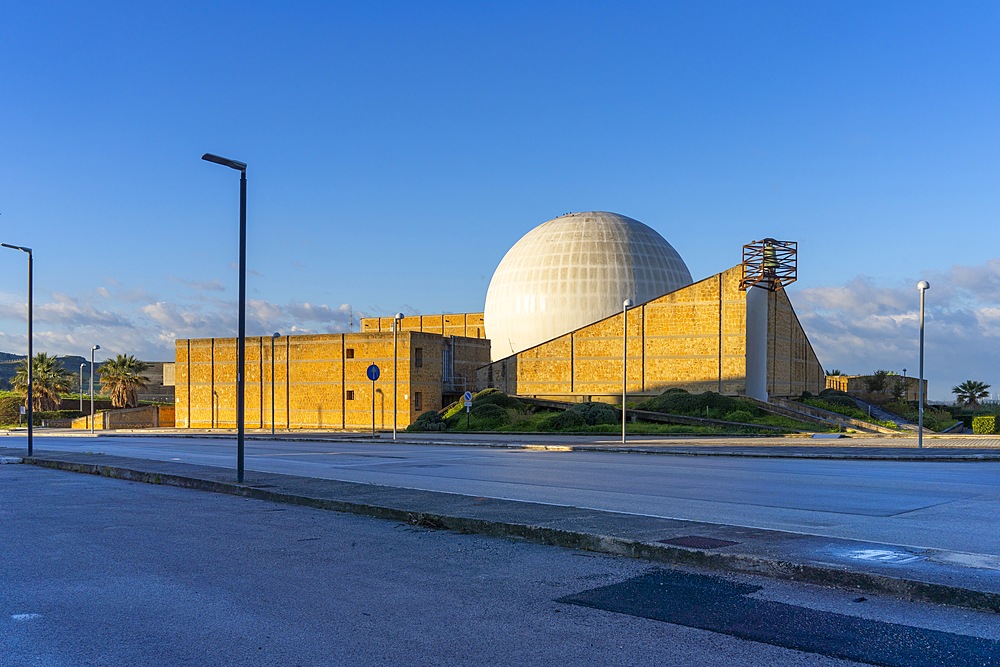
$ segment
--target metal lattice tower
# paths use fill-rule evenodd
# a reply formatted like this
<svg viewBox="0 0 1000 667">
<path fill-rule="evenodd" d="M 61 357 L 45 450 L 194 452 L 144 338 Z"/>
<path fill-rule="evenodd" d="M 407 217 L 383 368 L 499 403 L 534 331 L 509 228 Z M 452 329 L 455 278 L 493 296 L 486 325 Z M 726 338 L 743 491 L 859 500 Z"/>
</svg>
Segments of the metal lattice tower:
<svg viewBox="0 0 1000 667">
<path fill-rule="evenodd" d="M 743 246 L 742 276 L 739 289 L 746 290 L 751 287 L 760 287 L 769 291 L 777 291 L 797 280 L 797 241 L 781 241 L 771 238 L 766 238 Z"/>
</svg>

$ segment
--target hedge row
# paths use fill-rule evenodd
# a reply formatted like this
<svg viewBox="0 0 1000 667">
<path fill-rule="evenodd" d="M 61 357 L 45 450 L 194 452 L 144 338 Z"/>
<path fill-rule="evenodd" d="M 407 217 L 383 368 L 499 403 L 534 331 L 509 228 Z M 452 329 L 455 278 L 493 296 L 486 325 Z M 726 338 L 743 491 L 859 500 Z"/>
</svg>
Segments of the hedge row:
<svg viewBox="0 0 1000 667">
<path fill-rule="evenodd" d="M 972 428 L 974 434 L 993 434 L 998 432 L 998 417 L 994 415 L 987 415 L 985 416 L 977 416 L 972 419 Z"/>
</svg>

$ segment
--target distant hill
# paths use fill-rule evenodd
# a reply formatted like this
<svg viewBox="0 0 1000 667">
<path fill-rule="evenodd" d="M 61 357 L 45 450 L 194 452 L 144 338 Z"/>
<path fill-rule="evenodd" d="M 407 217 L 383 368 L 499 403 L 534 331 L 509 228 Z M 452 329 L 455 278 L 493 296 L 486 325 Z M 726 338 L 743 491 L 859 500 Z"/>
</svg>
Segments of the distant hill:
<svg viewBox="0 0 1000 667">
<path fill-rule="evenodd" d="M 74 381 L 70 383 L 70 391 L 77 391 L 79 383 L 80 364 L 84 364 L 83 379 L 85 391 L 89 385 L 90 365 L 89 360 L 81 356 L 71 355 L 57 358 L 60 363 Z M 26 358 L 26 356 L 0 352 L 0 389 L 10 389 L 10 380 L 16 373 L 18 364 Z M 95 369 L 100 367 L 102 363 L 95 363 Z"/>
</svg>

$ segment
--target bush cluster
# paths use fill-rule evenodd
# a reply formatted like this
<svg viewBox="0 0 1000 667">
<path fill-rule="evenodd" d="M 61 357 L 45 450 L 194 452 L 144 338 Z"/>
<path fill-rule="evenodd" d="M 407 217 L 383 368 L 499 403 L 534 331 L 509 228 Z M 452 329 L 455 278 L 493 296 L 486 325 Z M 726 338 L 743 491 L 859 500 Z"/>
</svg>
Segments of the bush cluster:
<svg viewBox="0 0 1000 667">
<path fill-rule="evenodd" d="M 750 400 L 726 396 L 710 391 L 699 394 L 691 394 L 681 389 L 669 389 L 658 396 L 646 400 L 636 405 L 635 409 L 691 416 L 721 419 L 734 412 L 745 412 L 750 414 L 751 419 L 761 416 L 762 412 Z"/>
<path fill-rule="evenodd" d="M 588 425 L 585 419 L 580 413 L 566 410 L 545 419 L 538 428 L 545 431 L 564 431 L 581 430 L 585 429 Z"/>
<path fill-rule="evenodd" d="M 948 410 L 928 407 L 924 409 L 924 427 L 934 431 L 941 431 L 951 426 L 958 420 Z M 916 402 L 893 401 L 881 406 L 886 410 L 916 424 L 919 419 L 919 412 Z"/>
<path fill-rule="evenodd" d="M 24 398 L 14 395 L 5 395 L 0 397 L 0 424 L 15 424 L 18 422 L 20 406 L 24 404 Z"/>
<path fill-rule="evenodd" d="M 828 404 L 850 408 L 857 409 L 857 404 L 851 396 L 845 392 L 834 389 L 825 389 L 819 393 L 819 399 Z M 803 400 L 802 402 L 809 404 L 808 400 Z M 812 397 L 803 396 L 803 398 L 808 399 Z"/>
<path fill-rule="evenodd" d="M 972 428 L 974 434 L 984 435 L 998 433 L 997 429 L 999 421 L 996 415 L 986 415 L 982 416 L 977 416 L 972 419 Z"/>
<path fill-rule="evenodd" d="M 744 423 L 751 423 L 754 419 L 754 415 L 746 410 L 736 410 L 725 414 L 724 419 L 726 421 Z"/>
<path fill-rule="evenodd" d="M 432 410 L 423 413 L 412 423 L 405 429 L 409 432 L 424 432 L 443 431 L 447 429 L 447 425 L 437 411 Z"/>
<path fill-rule="evenodd" d="M 503 407 L 498 403 L 482 403 L 477 405 L 474 400 L 469 417 L 476 419 L 478 428 L 485 429 L 492 429 L 497 428 L 505 424 L 508 420 L 508 410 Z M 459 414 L 458 419 L 462 418 Z"/>
<path fill-rule="evenodd" d="M 609 404 L 597 402 L 585 402 L 574 405 L 561 413 L 553 415 L 545 420 L 541 425 L 542 430 L 551 431 L 584 430 L 591 426 L 620 423 L 621 415 L 620 410 Z"/>
</svg>

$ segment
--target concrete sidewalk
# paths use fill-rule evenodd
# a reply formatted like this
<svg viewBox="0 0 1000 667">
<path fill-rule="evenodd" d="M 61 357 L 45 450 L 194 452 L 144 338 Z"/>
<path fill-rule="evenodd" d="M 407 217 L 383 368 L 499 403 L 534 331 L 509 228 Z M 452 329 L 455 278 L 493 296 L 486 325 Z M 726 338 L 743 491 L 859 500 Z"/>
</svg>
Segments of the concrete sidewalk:
<svg viewBox="0 0 1000 667">
<path fill-rule="evenodd" d="M 163 484 L 371 516 L 435 528 L 522 539 L 540 543 L 724 571 L 754 574 L 900 596 L 905 598 L 1000 612 L 1000 556 L 931 550 L 908 550 L 897 546 L 776 531 L 549 505 L 249 471 L 244 484 L 236 484 L 234 470 L 171 462 L 126 458 L 107 455 L 43 452 L 29 458 L 21 451 L 0 448 L 0 457 L 40 466 L 156 484 Z"/>
</svg>

